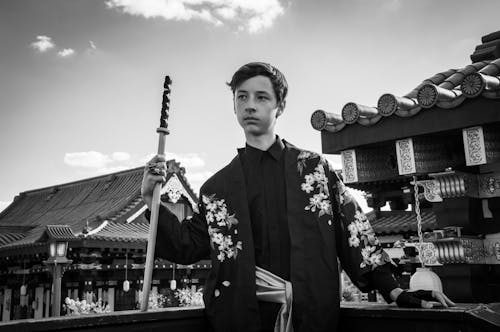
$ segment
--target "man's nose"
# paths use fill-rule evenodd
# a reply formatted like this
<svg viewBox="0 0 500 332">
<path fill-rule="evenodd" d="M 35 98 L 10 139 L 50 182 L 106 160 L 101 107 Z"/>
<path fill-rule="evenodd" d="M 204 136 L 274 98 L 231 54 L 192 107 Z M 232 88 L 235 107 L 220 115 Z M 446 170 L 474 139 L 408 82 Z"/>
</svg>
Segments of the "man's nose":
<svg viewBox="0 0 500 332">
<path fill-rule="evenodd" d="M 255 102 L 254 98 L 249 97 L 245 106 L 245 110 L 246 112 L 251 113 L 256 112 Z"/>
</svg>

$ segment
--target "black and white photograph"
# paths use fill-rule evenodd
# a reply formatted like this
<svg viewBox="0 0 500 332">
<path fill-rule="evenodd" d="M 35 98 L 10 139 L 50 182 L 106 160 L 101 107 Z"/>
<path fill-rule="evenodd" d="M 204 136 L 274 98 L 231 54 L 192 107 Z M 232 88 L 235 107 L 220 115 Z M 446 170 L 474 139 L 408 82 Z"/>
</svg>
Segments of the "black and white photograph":
<svg viewBox="0 0 500 332">
<path fill-rule="evenodd" d="M 248 332 L 500 332 L 500 1 L 489 0 L 0 0 L 0 332 L 22 331 Z"/>
</svg>

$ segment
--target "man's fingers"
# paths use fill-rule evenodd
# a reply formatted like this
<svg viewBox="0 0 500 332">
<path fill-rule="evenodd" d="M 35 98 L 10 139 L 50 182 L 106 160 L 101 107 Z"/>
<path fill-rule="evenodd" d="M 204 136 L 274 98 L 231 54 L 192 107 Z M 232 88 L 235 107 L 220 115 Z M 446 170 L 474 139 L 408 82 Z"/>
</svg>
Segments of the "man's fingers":
<svg viewBox="0 0 500 332">
<path fill-rule="evenodd" d="M 433 304 L 430 302 L 423 300 L 421 300 L 421 304 L 422 308 L 426 309 L 430 309 L 433 308 Z"/>
<path fill-rule="evenodd" d="M 433 297 L 445 307 L 454 306 L 456 306 L 456 304 L 447 297 L 444 293 L 435 291 L 434 293 L 433 291 Z"/>
<path fill-rule="evenodd" d="M 166 176 L 164 175 L 152 175 L 154 174 L 150 175 L 150 181 L 152 181 L 154 183 L 165 183 L 166 181 Z"/>
<path fill-rule="evenodd" d="M 164 155 L 160 155 L 158 154 L 154 156 L 150 161 L 150 163 L 165 162 L 166 162 L 166 159 Z"/>
<path fill-rule="evenodd" d="M 456 304 L 452 301 L 444 294 L 442 294 L 444 300 L 447 304 L 449 306 L 456 306 Z"/>
</svg>

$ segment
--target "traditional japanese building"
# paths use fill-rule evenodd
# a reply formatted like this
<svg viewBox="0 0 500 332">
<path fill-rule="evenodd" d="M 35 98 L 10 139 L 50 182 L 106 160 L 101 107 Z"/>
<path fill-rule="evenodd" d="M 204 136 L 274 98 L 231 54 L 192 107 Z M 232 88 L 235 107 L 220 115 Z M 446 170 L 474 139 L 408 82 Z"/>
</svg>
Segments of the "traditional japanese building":
<svg viewBox="0 0 500 332">
<path fill-rule="evenodd" d="M 341 154 L 344 181 L 347 185 L 365 192 L 369 206 L 374 209 L 370 217 L 378 235 L 396 238 L 428 231 L 422 251 L 426 262 L 441 277 L 445 293 L 458 302 L 500 302 L 500 31 L 482 37 L 482 43 L 478 45 L 471 56 L 472 64 L 464 64 L 463 68 L 446 70 L 426 79 L 406 95 L 400 96 L 388 93 L 381 96 L 374 107 L 353 102 L 347 103 L 338 114 L 317 110 L 311 116 L 312 126 L 321 132 L 323 154 Z M 380 210 L 389 202 L 391 211 Z"/>
<path fill-rule="evenodd" d="M 2 321 L 28 317 L 40 318 L 49 316 L 51 299 L 57 266 L 61 268 L 59 278 L 61 282 L 61 298 L 102 299 L 114 310 L 135 309 L 142 283 L 149 226 L 144 214 L 146 207 L 140 196 L 140 189 L 143 173 L 143 167 L 31 191 L 22 192 L 0 215 L 0 273 L 1 313 Z M 197 210 L 197 197 L 184 176 L 186 170 L 173 160 L 167 163 L 169 171 L 166 183 L 162 189 L 162 203 L 166 205 L 182 220 Z M 175 279 L 179 286 L 203 285 L 206 270 L 210 269 L 210 261 L 202 261 L 191 266 L 179 266 L 167 261 L 156 260 L 153 276 L 153 292 L 169 288 L 170 280 Z M 122 284 L 129 280 L 130 290 Z"/>
</svg>

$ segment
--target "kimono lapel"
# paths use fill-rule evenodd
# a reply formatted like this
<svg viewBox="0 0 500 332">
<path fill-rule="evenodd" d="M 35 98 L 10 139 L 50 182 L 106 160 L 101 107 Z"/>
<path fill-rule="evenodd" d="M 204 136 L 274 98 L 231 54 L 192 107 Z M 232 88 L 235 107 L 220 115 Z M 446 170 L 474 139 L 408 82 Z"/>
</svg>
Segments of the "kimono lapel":
<svg viewBox="0 0 500 332">
<path fill-rule="evenodd" d="M 242 242 L 242 249 L 234 263 L 233 270 L 235 293 L 239 296 L 234 298 L 233 307 L 233 318 L 238 326 L 238 331 L 244 331 L 249 328 L 252 324 L 261 324 L 257 321 L 249 322 L 250 316 L 247 315 L 250 312 L 257 316 L 258 311 L 258 307 L 256 295 L 255 261 L 253 239 L 243 169 L 239 156 L 237 155 L 228 166 L 226 175 L 224 173 L 224 197 L 228 203 L 230 213 L 234 213 L 238 221 L 238 240 Z"/>
<path fill-rule="evenodd" d="M 336 262 L 335 242 L 333 221 L 333 216 L 329 215 L 318 216 L 317 212 L 305 211 L 305 207 L 301 203 L 309 201 L 304 199 L 304 195 L 308 195 L 300 188 L 304 180 L 303 176 L 306 172 L 301 175 L 298 169 L 298 157 L 300 150 L 289 143 L 285 141 L 288 151 L 285 155 L 285 165 L 287 196 L 288 217 L 291 241 L 293 245 L 291 253 L 302 260 L 304 254 L 297 251 L 301 250 L 304 251 L 309 244 L 305 242 L 303 237 L 304 233 L 301 218 L 313 218 L 317 224 L 323 245 L 322 255 L 326 265 L 330 268 L 334 274 L 337 270 Z M 291 267 L 293 275 L 294 271 L 293 258 Z M 310 159 L 306 168 L 311 169 Z M 330 199 L 334 196 L 330 192 Z M 314 163 L 318 159 L 313 159 Z"/>
</svg>

